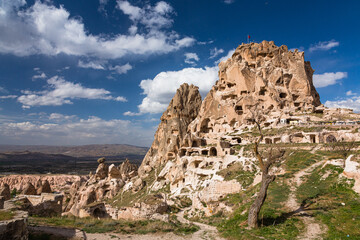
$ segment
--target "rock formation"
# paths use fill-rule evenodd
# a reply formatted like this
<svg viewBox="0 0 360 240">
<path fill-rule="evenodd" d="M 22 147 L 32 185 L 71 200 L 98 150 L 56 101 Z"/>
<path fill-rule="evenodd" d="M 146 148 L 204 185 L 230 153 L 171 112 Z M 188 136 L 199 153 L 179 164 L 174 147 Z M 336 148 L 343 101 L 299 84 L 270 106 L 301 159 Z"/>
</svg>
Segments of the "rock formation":
<svg viewBox="0 0 360 240">
<path fill-rule="evenodd" d="M 27 183 L 21 193 L 23 195 L 36 195 L 36 193 L 37 193 L 35 188 L 30 182 L 28 183 Z"/>
<path fill-rule="evenodd" d="M 52 192 L 49 182 L 47 180 L 43 180 L 41 183 L 41 185 L 37 190 L 37 194 L 40 195 L 42 194 L 40 193 L 50 193 Z"/>
<path fill-rule="evenodd" d="M 285 143 L 326 143 L 340 138 L 360 140 L 360 133 L 351 129 L 335 130 L 324 128 L 320 131 L 304 130 L 298 131 L 294 125 L 298 125 L 300 130 L 303 125 L 316 126 L 328 124 L 329 121 L 340 120 L 344 117 L 351 120 L 351 124 L 360 123 L 360 116 L 347 109 L 328 109 L 321 105 L 319 95 L 313 85 L 312 76 L 314 71 L 308 62 L 304 61 L 304 53 L 296 51 L 288 51 L 286 46 L 277 46 L 272 42 L 263 41 L 262 43 L 241 44 L 230 58 L 219 64 L 219 78 L 202 103 L 197 86 L 185 84 L 181 85 L 162 116 L 151 147 L 147 153 L 139 169 L 127 160 L 118 167 L 114 165 L 106 166 L 104 157 L 98 160 L 99 164 L 95 174 L 90 176 L 87 181 L 73 183 L 70 191 L 71 199 L 65 209 L 75 216 L 110 216 L 115 219 L 123 218 L 128 219 L 151 218 L 165 212 L 169 205 L 182 208 L 186 202 L 192 208 L 186 213 L 190 216 L 208 216 L 221 211 L 231 211 L 231 207 L 221 201 L 226 195 L 237 193 L 257 184 L 261 179 L 255 157 L 248 151 L 243 150 L 258 136 L 254 128 L 254 109 L 263 113 L 263 121 L 260 126 L 266 131 L 270 131 L 271 135 L 265 137 L 260 144 Z M 243 172 L 252 177 L 242 179 L 235 177 L 228 179 L 230 169 Z M 354 177 L 353 173 L 345 173 Z M 122 202 L 123 196 L 127 200 Z M 276 168 L 274 171 L 283 171 Z"/>
<path fill-rule="evenodd" d="M 187 132 L 187 128 L 190 122 L 194 120 L 198 114 L 201 103 L 201 96 L 197 87 L 193 85 L 188 85 L 186 83 L 180 86 L 168 107 L 161 117 L 161 121 L 155 134 L 155 137 L 151 147 L 147 153 L 139 169 L 139 175 L 143 177 L 154 168 L 159 166 L 165 163 L 169 160 L 174 159 L 178 152 L 182 141 Z"/>
<path fill-rule="evenodd" d="M 131 164 L 129 160 L 127 159 L 120 165 L 119 169 L 121 176 L 124 181 L 126 181 L 136 176 L 137 176 L 138 166 L 135 164 Z"/>
<path fill-rule="evenodd" d="M 2 183 L 0 187 L 0 196 L 4 197 L 5 200 L 7 200 L 11 199 L 10 189 L 8 184 L 4 183 Z"/>
<path fill-rule="evenodd" d="M 40 188 L 42 180 L 47 180 L 50 184 L 51 189 L 54 191 L 60 192 L 69 188 L 73 182 L 84 180 L 88 177 L 83 176 L 69 175 L 41 175 L 43 176 L 35 175 L 8 175 L 0 178 L 0 184 L 5 183 L 9 185 L 10 189 L 16 189 L 21 192 L 25 188 L 28 183 L 31 183 L 36 189 Z"/>
<path fill-rule="evenodd" d="M 105 158 L 100 158 L 96 161 L 98 161 L 99 165 L 96 171 L 95 175 L 96 179 L 103 179 L 107 177 L 108 173 L 108 167 L 106 163 L 105 162 Z"/>
<path fill-rule="evenodd" d="M 109 177 L 110 178 L 114 178 L 116 179 L 121 178 L 121 174 L 119 169 L 113 164 L 112 163 L 109 167 L 109 173 L 108 171 Z"/>
<path fill-rule="evenodd" d="M 271 113 L 285 113 L 307 110 L 311 112 L 321 104 L 319 95 L 313 85 L 312 76 L 314 71 L 311 67 L 310 63 L 304 61 L 304 53 L 295 51 L 294 52 L 288 51 L 286 46 L 277 47 L 273 42 L 264 41 L 261 43 L 241 44 L 235 51 L 231 58 L 219 64 L 219 79 L 210 91 L 204 100 L 196 120 L 192 122 L 189 128 L 191 133 L 183 144 L 189 146 L 199 139 L 204 139 L 204 136 L 225 134 L 223 133 L 233 130 L 243 124 L 253 124 L 253 119 L 250 109 L 256 105 L 258 109 Z"/>
</svg>

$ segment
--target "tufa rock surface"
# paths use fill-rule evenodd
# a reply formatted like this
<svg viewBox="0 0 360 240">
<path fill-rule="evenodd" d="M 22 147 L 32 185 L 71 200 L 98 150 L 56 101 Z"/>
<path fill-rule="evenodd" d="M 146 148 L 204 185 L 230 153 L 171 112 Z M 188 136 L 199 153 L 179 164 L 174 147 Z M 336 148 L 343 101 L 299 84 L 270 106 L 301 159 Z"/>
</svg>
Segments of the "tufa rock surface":
<svg viewBox="0 0 360 240">
<path fill-rule="evenodd" d="M 124 181 L 128 180 L 136 176 L 137 176 L 138 166 L 135 164 L 131 164 L 129 160 L 127 159 L 120 165 L 119 169 L 121 176 Z"/>
<path fill-rule="evenodd" d="M 258 104 L 258 108 L 268 112 L 291 112 L 307 110 L 313 110 L 321 104 L 319 95 L 314 87 L 312 78 L 314 70 L 311 67 L 310 62 L 304 61 L 304 52 L 289 51 L 285 45 L 278 47 L 271 41 L 264 41 L 260 43 L 242 44 L 236 49 L 231 58 L 224 61 L 219 64 L 219 79 L 205 98 L 196 121 L 193 122 L 191 131 L 199 135 L 217 131 L 217 127 L 222 128 L 221 125 L 228 124 L 230 128 L 234 128 L 243 124 L 252 124 L 252 116 L 249 109 Z"/>
<path fill-rule="evenodd" d="M 51 193 L 52 191 L 49 183 L 48 180 L 43 180 L 41 183 L 40 189 L 39 187 L 37 190 L 37 194 L 40 195 L 42 194 L 40 193 Z"/>
<path fill-rule="evenodd" d="M 5 201 L 11 199 L 10 189 L 8 184 L 4 183 L 3 183 L 0 188 L 0 196 L 4 197 L 4 199 Z"/>
<path fill-rule="evenodd" d="M 202 102 L 198 87 L 184 83 L 180 87 L 171 101 L 168 107 L 161 117 L 161 121 L 155 134 L 155 137 L 151 147 L 147 153 L 139 169 L 139 175 L 143 177 L 154 168 L 155 168 L 165 163 L 170 159 L 174 159 L 179 150 L 181 142 L 187 132 L 187 128 L 190 122 L 194 120 L 198 114 Z"/>
<path fill-rule="evenodd" d="M 99 180 L 106 178 L 108 175 L 108 167 L 106 163 L 105 162 L 105 158 L 100 158 L 97 160 L 99 164 L 95 174 L 96 178 L 97 179 L 101 179 Z"/>
<path fill-rule="evenodd" d="M 36 193 L 37 193 L 35 188 L 30 182 L 26 184 L 22 192 L 20 193 L 23 195 L 36 195 Z"/>
</svg>

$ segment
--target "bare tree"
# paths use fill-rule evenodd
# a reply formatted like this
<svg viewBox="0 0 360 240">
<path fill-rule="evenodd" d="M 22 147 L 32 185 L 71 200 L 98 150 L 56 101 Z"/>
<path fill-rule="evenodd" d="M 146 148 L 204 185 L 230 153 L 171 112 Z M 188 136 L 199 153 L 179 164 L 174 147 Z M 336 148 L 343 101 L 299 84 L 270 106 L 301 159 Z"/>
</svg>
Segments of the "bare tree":
<svg viewBox="0 0 360 240">
<path fill-rule="evenodd" d="M 256 141 L 254 147 L 254 153 L 259 163 L 259 166 L 262 173 L 262 179 L 260 189 L 254 202 L 251 206 L 249 210 L 248 217 L 248 224 L 249 228 L 258 228 L 258 219 L 261 208 L 266 199 L 267 195 L 267 191 L 270 184 L 272 182 L 275 180 L 276 176 L 269 173 L 270 168 L 275 162 L 281 159 L 284 154 L 284 151 L 279 149 L 275 149 L 272 147 L 268 150 L 266 158 L 264 153 L 259 153 L 259 146 L 264 137 L 260 123 L 263 121 L 264 117 L 262 113 L 257 110 L 256 106 L 254 111 L 252 111 L 253 119 L 255 123 L 260 134 L 260 137 Z"/>
</svg>

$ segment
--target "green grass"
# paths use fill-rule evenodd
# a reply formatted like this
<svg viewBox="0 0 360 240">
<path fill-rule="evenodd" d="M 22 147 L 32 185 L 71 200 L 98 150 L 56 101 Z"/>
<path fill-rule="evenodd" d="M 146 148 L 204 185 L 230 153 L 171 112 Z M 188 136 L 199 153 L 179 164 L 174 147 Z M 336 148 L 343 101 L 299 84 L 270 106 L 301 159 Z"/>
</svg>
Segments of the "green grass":
<svg viewBox="0 0 360 240">
<path fill-rule="evenodd" d="M 11 211 L 0 210 L 0 221 L 9 220 L 13 218 L 15 214 Z"/>
<path fill-rule="evenodd" d="M 252 184 L 254 180 L 256 171 L 249 172 L 251 171 L 246 171 L 243 169 L 243 165 L 240 163 L 236 163 L 216 173 L 219 174 L 217 175 L 223 176 L 225 181 L 229 181 L 233 179 L 237 180 L 242 186 L 244 188 L 246 188 Z"/>
<path fill-rule="evenodd" d="M 280 176 L 273 182 L 269 186 L 267 198 L 259 214 L 259 218 L 261 227 L 258 229 L 247 230 L 247 212 L 254 200 L 253 195 L 259 190 L 260 184 L 251 187 L 245 191 L 238 194 L 231 194 L 222 199 L 227 205 L 231 205 L 236 209 L 232 215 L 226 215 L 226 213 L 220 212 L 209 218 L 203 220 L 203 222 L 217 226 L 221 234 L 228 239 L 295 239 L 304 228 L 303 222 L 296 218 L 286 218 L 287 211 L 283 207 L 285 202 L 288 198 L 290 192 L 290 188 L 286 183 L 286 179 Z"/>
<path fill-rule="evenodd" d="M 285 157 L 286 159 L 284 162 L 287 177 L 291 177 L 295 173 L 302 169 L 304 169 L 308 167 L 321 159 L 321 157 L 315 154 L 313 154 L 308 151 L 288 151 Z"/>
<path fill-rule="evenodd" d="M 82 230 L 88 233 L 101 233 L 110 232 L 132 234 L 143 234 L 159 232 L 173 232 L 176 234 L 189 234 L 195 232 L 199 229 L 197 226 L 190 224 L 183 224 L 173 219 L 172 221 L 166 222 L 155 220 L 129 221 L 121 220 L 103 219 L 87 218 L 65 217 L 54 217 L 50 218 L 40 217 L 31 217 L 29 221 L 31 225 L 42 225 L 62 227 L 73 228 L 77 228 Z"/>
<path fill-rule="evenodd" d="M 353 181 L 338 177 L 344 171 L 339 166 L 328 165 L 321 169 L 320 167 L 314 170 L 312 174 L 306 177 L 305 181 L 299 188 L 297 192 L 297 199 L 311 209 L 314 209 L 313 214 L 315 218 L 327 225 L 328 231 L 325 236 L 325 239 L 360 239 L 360 196 L 352 190 Z M 331 174 L 325 179 L 320 177 L 327 173 Z"/>
</svg>

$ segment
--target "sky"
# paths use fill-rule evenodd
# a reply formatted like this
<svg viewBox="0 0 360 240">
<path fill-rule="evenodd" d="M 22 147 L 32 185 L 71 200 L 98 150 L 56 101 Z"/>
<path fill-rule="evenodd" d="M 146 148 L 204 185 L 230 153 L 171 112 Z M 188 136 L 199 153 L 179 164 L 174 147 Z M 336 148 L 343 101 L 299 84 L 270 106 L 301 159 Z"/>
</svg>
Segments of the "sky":
<svg viewBox="0 0 360 240">
<path fill-rule="evenodd" d="M 335 1 L 327 0 L 308 1 L 254 0 L 176 0 L 170 1 L 106 0 L 0 0 L 0 144 L 62 145 L 107 144 L 111 143 L 150 146 L 160 118 L 179 86 L 185 82 L 198 86 L 203 99 L 217 79 L 218 63 L 230 57 L 236 47 L 247 40 L 248 34 L 253 42 L 274 41 L 276 45 L 287 45 L 289 49 L 298 49 L 305 52 L 305 58 L 315 70 L 314 83 L 321 97 L 321 102 L 329 107 L 346 107 L 360 113 L 360 1 L 354 0 Z"/>
</svg>

